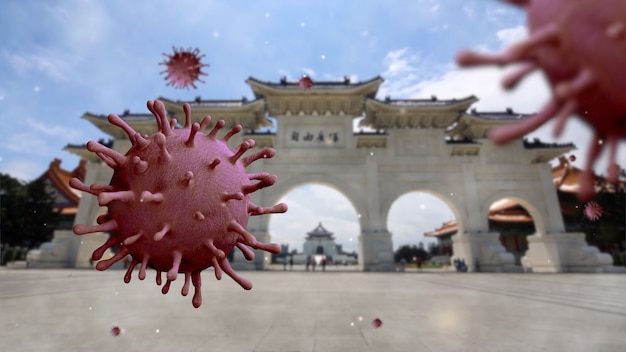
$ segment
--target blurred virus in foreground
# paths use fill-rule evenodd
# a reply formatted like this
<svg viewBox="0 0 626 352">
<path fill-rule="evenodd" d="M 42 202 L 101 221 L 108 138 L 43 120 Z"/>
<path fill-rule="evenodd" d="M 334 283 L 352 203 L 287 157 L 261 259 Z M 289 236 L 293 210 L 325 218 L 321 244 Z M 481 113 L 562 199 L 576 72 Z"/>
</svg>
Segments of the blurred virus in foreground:
<svg viewBox="0 0 626 352">
<path fill-rule="evenodd" d="M 371 323 L 372 327 L 376 328 L 380 328 L 383 324 L 381 319 L 377 318 L 374 318 Z"/>
<path fill-rule="evenodd" d="M 503 126 L 493 130 L 491 137 L 495 143 L 503 144 L 520 137 L 536 129 L 551 119 L 555 118 L 554 136 L 560 135 L 568 118 L 576 114 L 593 128 L 595 135 L 588 151 L 588 157 L 581 182 L 580 198 L 587 201 L 595 194 L 593 166 L 604 146 L 608 144 L 609 152 L 608 180 L 612 183 L 617 182 L 616 151 L 619 139 L 626 137 L 626 81 L 624 77 L 624 66 L 626 54 L 626 0 L 501 0 L 526 9 L 530 37 L 495 55 L 467 51 L 459 53 L 456 61 L 463 66 L 521 64 L 518 69 L 503 79 L 502 85 L 507 89 L 515 87 L 523 78 L 536 69 L 542 70 L 550 84 L 553 97 L 539 113 L 518 124 Z"/>
<path fill-rule="evenodd" d="M 190 48 L 186 50 L 182 48 L 178 49 L 174 47 L 173 48 L 174 53 L 172 55 L 163 53 L 168 59 L 158 64 L 161 65 L 165 65 L 166 69 L 160 73 L 167 75 L 163 78 L 168 81 L 167 85 L 178 89 L 183 88 L 189 89 L 189 87 L 197 88 L 194 82 L 197 81 L 204 83 L 206 83 L 198 78 L 202 75 L 207 76 L 207 74 L 201 71 L 201 67 L 210 66 L 207 64 L 202 64 L 201 59 L 206 55 L 199 55 L 199 49 L 195 49 L 193 50 Z"/>
<path fill-rule="evenodd" d="M 252 283 L 234 272 L 226 256 L 237 246 L 248 260 L 253 260 L 255 255 L 249 247 L 274 253 L 280 253 L 280 245 L 262 243 L 246 230 L 249 216 L 286 212 L 287 206 L 282 203 L 272 207 L 260 207 L 251 202 L 251 193 L 276 183 L 276 176 L 263 172 L 248 175 L 244 169 L 259 158 L 272 158 L 275 154 L 275 149 L 267 148 L 249 156 L 242 157 L 245 152 L 254 147 L 255 141 L 249 138 L 231 151 L 226 142 L 243 128 L 239 125 L 234 127 L 219 140 L 216 135 L 225 125 L 223 120 L 218 121 L 208 135 L 203 134 L 211 119 L 208 115 L 199 123 L 191 123 L 191 107 L 184 103 L 186 119 L 184 127 L 178 129 L 176 119 L 168 120 L 165 106 L 159 101 L 148 101 L 147 105 L 158 123 L 159 131 L 149 136 L 142 136 L 115 114 L 109 115 L 109 122 L 125 131 L 132 144 L 125 156 L 95 141 L 87 142 L 87 149 L 94 153 L 114 171 L 110 184 L 95 184 L 87 186 L 75 177 L 69 182 L 72 187 L 96 196 L 100 206 L 107 206 L 109 212 L 97 218 L 98 226 L 75 225 L 73 230 L 78 235 L 99 232 L 112 232 L 110 239 L 92 253 L 93 260 L 100 260 L 107 249 L 116 246 L 120 249 L 113 257 L 99 262 L 95 268 L 104 270 L 130 255 L 132 260 L 124 277 L 126 283 L 130 282 L 134 268 L 140 264 L 139 279 L 145 279 L 147 266 L 155 269 L 157 286 L 162 284 L 161 272 L 166 272 L 166 282 L 161 290 L 165 294 L 179 273 L 185 274 L 182 296 L 188 295 L 190 279 L 196 289 L 192 302 L 197 309 L 202 303 L 200 272 L 212 265 L 217 280 L 225 273 L 247 290 L 252 289 Z"/>
</svg>

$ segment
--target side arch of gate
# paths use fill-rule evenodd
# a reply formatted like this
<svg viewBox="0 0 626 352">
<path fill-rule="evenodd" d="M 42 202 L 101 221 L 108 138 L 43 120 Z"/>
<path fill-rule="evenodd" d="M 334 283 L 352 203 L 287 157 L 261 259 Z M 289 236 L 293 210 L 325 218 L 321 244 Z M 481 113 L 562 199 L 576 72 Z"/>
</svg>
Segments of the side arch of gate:
<svg viewBox="0 0 626 352">
<path fill-rule="evenodd" d="M 388 229 L 388 217 L 391 207 L 397 199 L 406 194 L 413 192 L 422 192 L 427 193 L 436 197 L 445 203 L 453 213 L 457 222 L 459 235 L 464 233 L 464 227 L 467 217 L 467 212 L 464 211 L 465 200 L 463 196 L 463 192 L 459 190 L 451 191 L 449 187 L 423 184 L 406 184 L 404 185 L 399 185 L 386 192 L 382 197 L 381 203 L 382 213 L 382 222 Z"/>
</svg>

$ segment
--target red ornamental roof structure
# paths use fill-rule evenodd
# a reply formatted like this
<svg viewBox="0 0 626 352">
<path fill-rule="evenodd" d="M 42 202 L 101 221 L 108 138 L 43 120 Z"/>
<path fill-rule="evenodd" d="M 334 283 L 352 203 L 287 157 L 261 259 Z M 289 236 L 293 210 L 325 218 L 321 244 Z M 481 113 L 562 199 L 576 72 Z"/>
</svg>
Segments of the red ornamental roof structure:
<svg viewBox="0 0 626 352">
<path fill-rule="evenodd" d="M 62 215 L 75 215 L 78 210 L 78 205 L 82 192 L 71 188 L 69 185 L 69 180 L 75 177 L 83 181 L 86 173 L 86 160 L 81 159 L 78 166 L 74 170 L 70 171 L 61 168 L 61 159 L 55 158 L 50 164 L 48 170 L 43 173 L 38 179 L 47 179 L 48 183 L 55 195 L 55 208 L 60 209 Z"/>
</svg>

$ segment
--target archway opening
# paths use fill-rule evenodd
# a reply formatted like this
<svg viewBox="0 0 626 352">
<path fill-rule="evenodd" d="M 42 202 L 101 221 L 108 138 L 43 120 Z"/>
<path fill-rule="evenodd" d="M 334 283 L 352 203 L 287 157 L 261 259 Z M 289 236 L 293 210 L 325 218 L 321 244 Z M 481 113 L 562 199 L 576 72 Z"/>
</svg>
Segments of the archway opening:
<svg viewBox="0 0 626 352">
<path fill-rule="evenodd" d="M 458 224 L 456 216 L 452 208 L 439 196 L 428 192 L 414 191 L 405 194 L 396 199 L 391 206 L 387 219 L 388 229 L 392 234 L 392 240 L 394 248 L 394 258 L 399 268 L 419 268 L 423 266 L 441 267 L 449 264 L 452 253 L 452 236 L 458 232 Z"/>
<path fill-rule="evenodd" d="M 358 238 L 360 231 L 359 217 L 355 208 L 348 198 L 335 188 L 322 184 L 308 183 L 292 189 L 278 201 L 288 204 L 289 211 L 279 216 L 272 216 L 269 222 L 269 231 L 272 237 L 272 242 L 281 244 L 282 252 L 272 258 L 275 263 L 293 262 L 295 270 L 302 268 L 308 269 L 307 263 L 312 264 L 313 260 L 319 264 L 323 258 L 328 265 L 356 268 L 358 261 Z"/>
<path fill-rule="evenodd" d="M 523 201 L 516 198 L 502 198 L 491 204 L 488 214 L 488 226 L 490 232 L 498 232 L 500 235 L 500 241 L 506 251 L 514 255 L 515 259 L 515 265 L 521 265 L 521 259 L 525 254 L 528 249 L 528 245 L 527 236 L 534 234 L 536 231 L 535 221 L 527 207 L 523 205 Z"/>
</svg>

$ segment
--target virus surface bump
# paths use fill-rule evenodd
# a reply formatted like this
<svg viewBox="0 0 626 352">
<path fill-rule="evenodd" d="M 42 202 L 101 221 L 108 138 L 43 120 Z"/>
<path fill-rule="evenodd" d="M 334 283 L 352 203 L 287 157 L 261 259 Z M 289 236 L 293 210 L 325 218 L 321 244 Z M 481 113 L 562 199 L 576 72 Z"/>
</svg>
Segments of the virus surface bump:
<svg viewBox="0 0 626 352">
<path fill-rule="evenodd" d="M 587 218 L 592 221 L 595 221 L 599 220 L 602 215 L 603 211 L 600 205 L 594 201 L 587 202 L 584 208 L 584 213 Z"/>
<path fill-rule="evenodd" d="M 254 259 L 254 253 L 249 247 L 274 253 L 280 253 L 280 245 L 259 242 L 246 228 L 249 216 L 286 212 L 287 206 L 282 203 L 272 207 L 260 207 L 251 202 L 251 193 L 276 183 L 276 176 L 266 173 L 247 174 L 244 168 L 259 159 L 274 157 L 275 149 L 267 148 L 244 158 L 244 153 L 255 146 L 254 140 L 248 139 L 232 150 L 226 144 L 231 137 L 241 131 L 239 124 L 220 139 L 216 136 L 225 124 L 223 120 L 218 121 L 211 132 L 205 136 L 204 130 L 210 122 L 208 115 L 201 123 L 191 123 L 191 110 L 188 104 L 184 105 L 186 120 L 184 127 L 176 129 L 176 120 L 168 121 L 164 105 L 159 101 L 148 101 L 148 108 L 157 120 L 159 131 L 149 136 L 142 136 L 115 114 L 109 115 L 109 122 L 123 129 L 133 145 L 125 155 L 94 141 L 87 142 L 87 149 L 93 152 L 114 171 L 110 184 L 85 185 L 75 177 L 69 182 L 72 187 L 96 196 L 100 205 L 108 207 L 108 213 L 97 218 L 97 225 L 75 225 L 73 230 L 78 235 L 99 232 L 112 232 L 110 239 L 93 252 L 92 260 L 100 260 L 107 249 L 116 246 L 120 249 L 112 258 L 98 262 L 96 269 L 104 270 L 130 255 L 132 259 L 124 278 L 125 283 L 130 282 L 134 268 L 139 265 L 138 278 L 144 280 L 148 266 L 157 271 L 157 285 L 162 285 L 164 272 L 166 281 L 162 288 L 164 294 L 168 292 L 172 281 L 176 280 L 179 273 L 184 273 L 183 296 L 188 295 L 190 283 L 196 288 L 192 303 L 197 308 L 202 304 L 200 272 L 211 266 L 218 281 L 224 272 L 246 289 L 252 289 L 252 283 L 234 272 L 226 256 L 236 247 L 242 250 L 248 260 Z"/>
<path fill-rule="evenodd" d="M 307 75 L 302 75 L 298 82 L 299 87 L 303 90 L 307 90 L 313 87 L 314 84 L 311 78 Z"/>
<path fill-rule="evenodd" d="M 529 133 L 553 118 L 556 120 L 554 131 L 555 136 L 560 135 L 568 118 L 573 115 L 579 116 L 594 129 L 595 137 L 589 149 L 581 185 L 580 197 L 588 201 L 595 193 L 592 167 L 605 144 L 609 147 L 609 164 L 615 164 L 618 140 L 626 137 L 626 82 L 623 78 L 623 65 L 626 54 L 626 0 L 604 0 L 600 3 L 595 0 L 502 0 L 526 9 L 530 36 L 499 54 L 494 55 L 471 52 L 461 52 L 456 59 L 461 66 L 521 64 L 519 69 L 503 79 L 502 85 L 508 89 L 512 88 L 533 70 L 542 69 L 552 89 L 552 98 L 540 112 L 519 124 L 504 126 L 493 130 L 491 137 L 496 143 L 505 143 Z M 612 183 L 617 182 L 618 172 L 610 166 L 607 179 Z"/>
<path fill-rule="evenodd" d="M 168 81 L 167 85 L 178 89 L 183 88 L 189 89 L 190 86 L 196 89 L 195 80 L 204 83 L 199 77 L 207 74 L 201 71 L 201 67 L 210 66 L 207 64 L 202 64 L 201 59 L 206 55 L 199 55 L 199 51 L 197 48 L 193 50 L 190 48 L 186 50 L 182 48 L 178 49 L 173 47 L 174 54 L 162 54 L 168 58 L 168 59 L 158 64 L 166 66 L 166 69 L 160 73 L 167 75 L 163 78 Z"/>
</svg>

